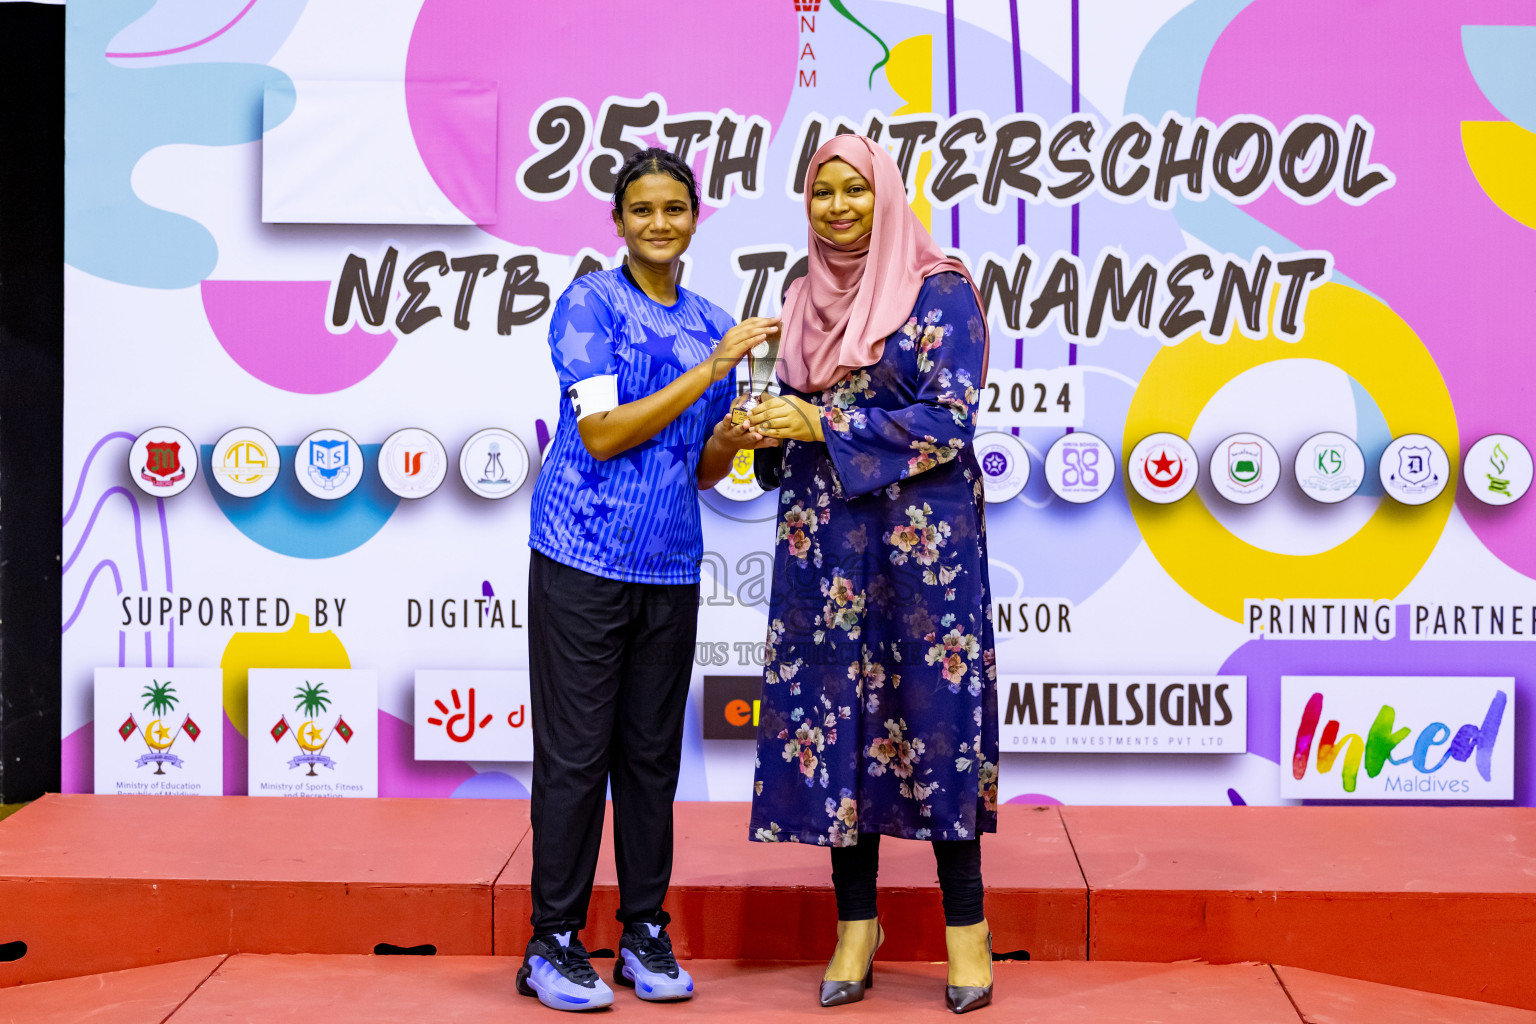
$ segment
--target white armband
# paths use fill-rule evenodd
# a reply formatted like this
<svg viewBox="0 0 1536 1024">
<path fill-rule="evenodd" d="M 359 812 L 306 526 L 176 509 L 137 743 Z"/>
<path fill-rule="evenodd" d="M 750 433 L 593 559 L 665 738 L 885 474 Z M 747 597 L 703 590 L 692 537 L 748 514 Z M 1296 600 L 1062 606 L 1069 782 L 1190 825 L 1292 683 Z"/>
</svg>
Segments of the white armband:
<svg viewBox="0 0 1536 1024">
<path fill-rule="evenodd" d="M 567 390 L 577 420 L 596 413 L 612 411 L 619 406 L 617 376 L 610 374 L 590 377 L 571 385 Z"/>
</svg>

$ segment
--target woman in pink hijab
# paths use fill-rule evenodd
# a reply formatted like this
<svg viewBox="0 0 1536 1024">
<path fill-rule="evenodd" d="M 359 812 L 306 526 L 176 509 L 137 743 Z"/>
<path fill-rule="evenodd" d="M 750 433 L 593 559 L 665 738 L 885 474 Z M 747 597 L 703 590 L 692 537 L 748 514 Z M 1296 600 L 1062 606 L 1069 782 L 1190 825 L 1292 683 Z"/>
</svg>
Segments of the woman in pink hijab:
<svg viewBox="0 0 1536 1024">
<path fill-rule="evenodd" d="M 883 146 L 846 134 L 820 147 L 807 173 L 808 273 L 786 294 L 778 368 L 782 395 L 762 397 L 750 415 L 753 428 L 782 442 L 779 517 L 751 830 L 752 840 L 813 843 L 830 847 L 838 910 L 838 946 L 819 989 L 824 1007 L 862 999 L 885 930 L 877 915 L 876 880 L 881 836 L 931 841 L 942 890 L 949 958 L 946 1004 L 957 1013 L 979 1008 L 992 1000 L 990 935 L 984 915 L 979 836 L 995 830 L 998 750 L 995 670 L 980 469 L 972 450 L 980 390 L 987 369 L 988 333 L 975 287 L 963 265 L 943 253 L 909 208 L 900 171 Z M 922 928 L 923 921 L 892 922 L 891 928 Z"/>
</svg>

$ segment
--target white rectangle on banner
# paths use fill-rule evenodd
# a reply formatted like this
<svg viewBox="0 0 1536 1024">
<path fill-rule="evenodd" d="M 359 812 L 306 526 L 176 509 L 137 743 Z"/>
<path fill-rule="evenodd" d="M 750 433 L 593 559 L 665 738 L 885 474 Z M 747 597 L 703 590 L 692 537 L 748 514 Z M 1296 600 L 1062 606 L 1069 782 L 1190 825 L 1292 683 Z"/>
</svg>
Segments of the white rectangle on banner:
<svg viewBox="0 0 1536 1024">
<path fill-rule="evenodd" d="M 1515 745 L 1514 679 L 1508 677 L 1284 676 L 1281 681 L 1281 797 L 1291 798 L 1374 800 L 1513 800 Z"/>
<path fill-rule="evenodd" d="M 422 669 L 415 671 L 415 758 L 424 761 L 442 760 L 490 762 L 531 762 L 533 750 L 528 672 L 517 670 L 440 670 Z"/>
<path fill-rule="evenodd" d="M 94 791 L 98 794 L 218 796 L 223 792 L 223 672 L 217 668 L 131 668 L 103 667 L 94 671 Z"/>
<path fill-rule="evenodd" d="M 298 81 L 269 85 L 264 98 L 266 119 L 277 123 L 264 132 L 262 150 L 262 221 L 273 223 L 370 224 L 493 224 L 496 220 L 497 91 L 494 82 Z M 417 115 L 430 143 L 432 167 L 426 166 L 411 116 Z"/>
<path fill-rule="evenodd" d="M 1000 746 L 1001 752 L 1127 753 L 1132 754 L 1186 753 L 1231 754 L 1246 752 L 1246 676 L 1177 676 L 998 675 Z"/>
<path fill-rule="evenodd" d="M 981 391 L 978 419 L 978 429 L 1022 427 L 1082 427 L 1085 421 L 1085 397 L 1083 369 L 1077 366 L 1065 366 L 1052 369 L 1028 368 L 991 370 Z"/>
<path fill-rule="evenodd" d="M 378 711 L 376 674 L 373 670 L 319 669 L 251 669 L 249 673 L 248 792 L 253 796 L 339 797 L 377 797 L 378 788 Z"/>
</svg>

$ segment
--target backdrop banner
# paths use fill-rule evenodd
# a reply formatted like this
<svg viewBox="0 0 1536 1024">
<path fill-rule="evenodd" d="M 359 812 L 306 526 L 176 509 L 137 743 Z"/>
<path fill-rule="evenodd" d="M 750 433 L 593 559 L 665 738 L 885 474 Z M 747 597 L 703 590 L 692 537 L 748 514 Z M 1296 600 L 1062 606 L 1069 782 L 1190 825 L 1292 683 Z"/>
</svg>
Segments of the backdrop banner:
<svg viewBox="0 0 1536 1024">
<path fill-rule="evenodd" d="M 703 194 L 683 283 L 739 316 L 772 315 L 806 265 L 802 183 L 813 152 L 836 132 L 860 132 L 891 148 L 920 221 L 974 272 L 993 333 L 980 422 L 1004 741 L 1000 797 L 1036 803 L 1265 804 L 1311 799 L 1536 801 L 1530 710 L 1536 707 L 1536 498 L 1527 497 L 1536 432 L 1530 282 L 1536 279 L 1536 15 L 1517 0 L 1144 0 L 773 0 L 729 4 L 673 0 L 659 12 L 609 0 L 74 0 L 67 6 L 66 399 L 63 463 L 63 788 L 81 793 L 134 767 L 96 765 L 97 751 L 144 747 L 144 689 L 202 668 L 222 675 L 222 722 L 193 718 L 221 751 L 223 793 L 303 776 L 318 795 L 511 797 L 527 795 L 526 644 L 529 501 L 559 405 L 546 334 L 553 302 L 577 275 L 614 266 L 623 252 L 609 215 L 616 167 L 638 145 L 663 145 L 691 162 Z M 704 502 L 700 623 L 679 798 L 746 800 L 776 529 L 775 496 L 757 489 L 746 457 Z M 98 695 L 98 669 L 138 669 Z M 252 701 L 253 669 L 302 671 L 273 677 Z"/>
</svg>

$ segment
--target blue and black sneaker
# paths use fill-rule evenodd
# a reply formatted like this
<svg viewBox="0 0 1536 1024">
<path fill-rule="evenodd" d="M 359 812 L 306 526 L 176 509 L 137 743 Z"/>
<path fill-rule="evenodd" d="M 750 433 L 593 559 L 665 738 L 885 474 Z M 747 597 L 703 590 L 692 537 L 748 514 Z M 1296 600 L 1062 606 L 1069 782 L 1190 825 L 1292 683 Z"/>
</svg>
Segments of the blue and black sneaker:
<svg viewBox="0 0 1536 1024">
<path fill-rule="evenodd" d="M 548 935 L 536 936 L 529 941 L 525 954 L 525 960 L 516 977 L 517 990 L 522 995 L 535 996 L 545 1005 L 555 1010 L 580 1011 L 603 1009 L 613 1004 L 613 993 L 591 965 L 588 952 L 573 931 Z"/>
<path fill-rule="evenodd" d="M 617 984 L 634 988 L 641 999 L 649 1001 L 675 1001 L 690 999 L 694 993 L 693 979 L 678 963 L 673 952 L 671 941 L 663 926 L 653 923 L 633 922 L 625 926 L 619 948 L 619 958 L 615 966 L 614 979 Z"/>
</svg>

